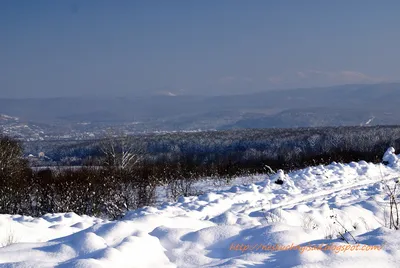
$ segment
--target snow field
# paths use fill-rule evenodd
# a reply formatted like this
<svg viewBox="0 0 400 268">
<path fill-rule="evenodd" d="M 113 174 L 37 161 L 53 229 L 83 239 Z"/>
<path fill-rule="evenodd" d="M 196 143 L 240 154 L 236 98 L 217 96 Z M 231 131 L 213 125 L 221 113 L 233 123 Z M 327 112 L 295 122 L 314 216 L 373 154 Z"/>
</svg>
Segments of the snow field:
<svg viewBox="0 0 400 268">
<path fill-rule="evenodd" d="M 130 212 L 120 221 L 109 221 L 87 216 L 79 216 L 74 213 L 48 214 L 40 218 L 12 215 L 0 215 L 0 267 L 364 267 L 397 267 L 400 262 L 400 232 L 386 229 L 388 208 L 386 185 L 393 185 L 400 174 L 399 158 L 392 149 L 388 149 L 383 158 L 389 165 L 374 164 L 363 161 L 344 164 L 338 163 L 322 166 L 310 167 L 287 174 L 280 170 L 273 176 L 262 176 L 260 181 L 246 185 L 235 185 L 228 189 L 210 191 L 200 196 L 182 197 L 176 202 L 165 202 L 157 207 L 148 207 Z M 338 248 L 349 245 L 341 237 L 345 238 L 351 245 L 383 246 L 381 250 L 304 250 L 267 250 L 268 246 L 278 245 L 282 246 L 293 245 L 303 247 L 323 244 Z M 283 186 L 273 182 L 278 179 L 284 180 Z M 240 250 L 234 249 L 237 245 L 241 245 Z"/>
</svg>

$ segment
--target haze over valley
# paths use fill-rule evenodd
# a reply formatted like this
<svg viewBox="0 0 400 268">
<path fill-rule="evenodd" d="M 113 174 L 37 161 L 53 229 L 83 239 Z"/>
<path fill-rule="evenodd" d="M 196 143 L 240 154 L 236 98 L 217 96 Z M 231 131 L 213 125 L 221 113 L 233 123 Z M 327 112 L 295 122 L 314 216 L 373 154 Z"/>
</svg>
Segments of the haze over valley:
<svg viewBox="0 0 400 268">
<path fill-rule="evenodd" d="M 381 83 L 377 84 L 357 84 L 326 87 L 277 90 L 256 93 L 221 96 L 179 95 L 174 96 L 154 95 L 127 98 L 95 97 L 75 97 L 12 99 L 0 99 L 1 129 L 7 133 L 25 139 L 88 138 L 98 137 L 104 134 L 104 127 L 120 128 L 129 133 L 135 133 L 167 131 L 184 131 L 215 130 L 245 128 L 283 128 L 304 127 L 394 125 L 400 123 L 400 107 L 398 103 L 400 96 L 400 83 Z"/>
</svg>

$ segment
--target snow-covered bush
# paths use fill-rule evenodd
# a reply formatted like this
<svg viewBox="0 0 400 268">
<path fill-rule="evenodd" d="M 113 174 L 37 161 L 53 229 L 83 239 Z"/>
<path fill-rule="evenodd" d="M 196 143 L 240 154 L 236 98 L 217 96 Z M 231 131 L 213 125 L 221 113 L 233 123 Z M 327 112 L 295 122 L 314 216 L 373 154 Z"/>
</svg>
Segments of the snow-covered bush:
<svg viewBox="0 0 400 268">
<path fill-rule="evenodd" d="M 399 155 L 398 157 L 395 153 L 395 149 L 392 147 L 391 147 L 387 149 L 382 159 L 382 163 L 389 166 L 393 166 L 397 164 L 398 164 L 399 160 Z"/>
</svg>

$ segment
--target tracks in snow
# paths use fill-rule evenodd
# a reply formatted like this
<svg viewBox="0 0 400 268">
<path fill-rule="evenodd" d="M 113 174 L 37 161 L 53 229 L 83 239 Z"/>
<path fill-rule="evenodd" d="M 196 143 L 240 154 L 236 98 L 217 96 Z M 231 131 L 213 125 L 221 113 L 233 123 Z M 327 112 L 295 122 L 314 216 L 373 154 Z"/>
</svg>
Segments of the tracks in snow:
<svg viewBox="0 0 400 268">
<path fill-rule="evenodd" d="M 290 208 L 297 205 L 306 203 L 323 198 L 327 198 L 333 195 L 337 195 L 342 192 L 345 192 L 359 189 L 381 182 L 385 181 L 389 181 L 399 177 L 400 175 L 398 171 L 393 170 L 390 174 L 375 176 L 368 176 L 369 179 L 367 179 L 351 184 L 346 184 L 340 187 L 330 189 L 325 188 L 318 192 L 298 197 L 286 202 L 285 201 L 275 204 L 271 204 L 271 200 L 260 199 L 257 203 L 257 205 L 253 204 L 246 205 L 239 210 L 230 210 L 235 214 L 242 213 L 245 211 L 248 213 L 258 211 L 262 208 L 269 207 L 265 210 L 268 211 L 280 208 Z"/>
</svg>

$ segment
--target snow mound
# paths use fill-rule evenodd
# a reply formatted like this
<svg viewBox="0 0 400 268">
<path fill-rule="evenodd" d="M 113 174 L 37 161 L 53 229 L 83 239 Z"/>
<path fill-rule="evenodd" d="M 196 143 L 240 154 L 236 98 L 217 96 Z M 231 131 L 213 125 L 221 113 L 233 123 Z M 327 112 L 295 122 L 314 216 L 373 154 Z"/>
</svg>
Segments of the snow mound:
<svg viewBox="0 0 400 268">
<path fill-rule="evenodd" d="M 395 166 L 399 165 L 399 161 L 400 155 L 396 155 L 395 153 L 395 149 L 393 147 L 389 147 L 391 148 L 388 148 L 384 155 L 382 160 L 383 162 L 384 163 L 392 167 Z"/>
</svg>

